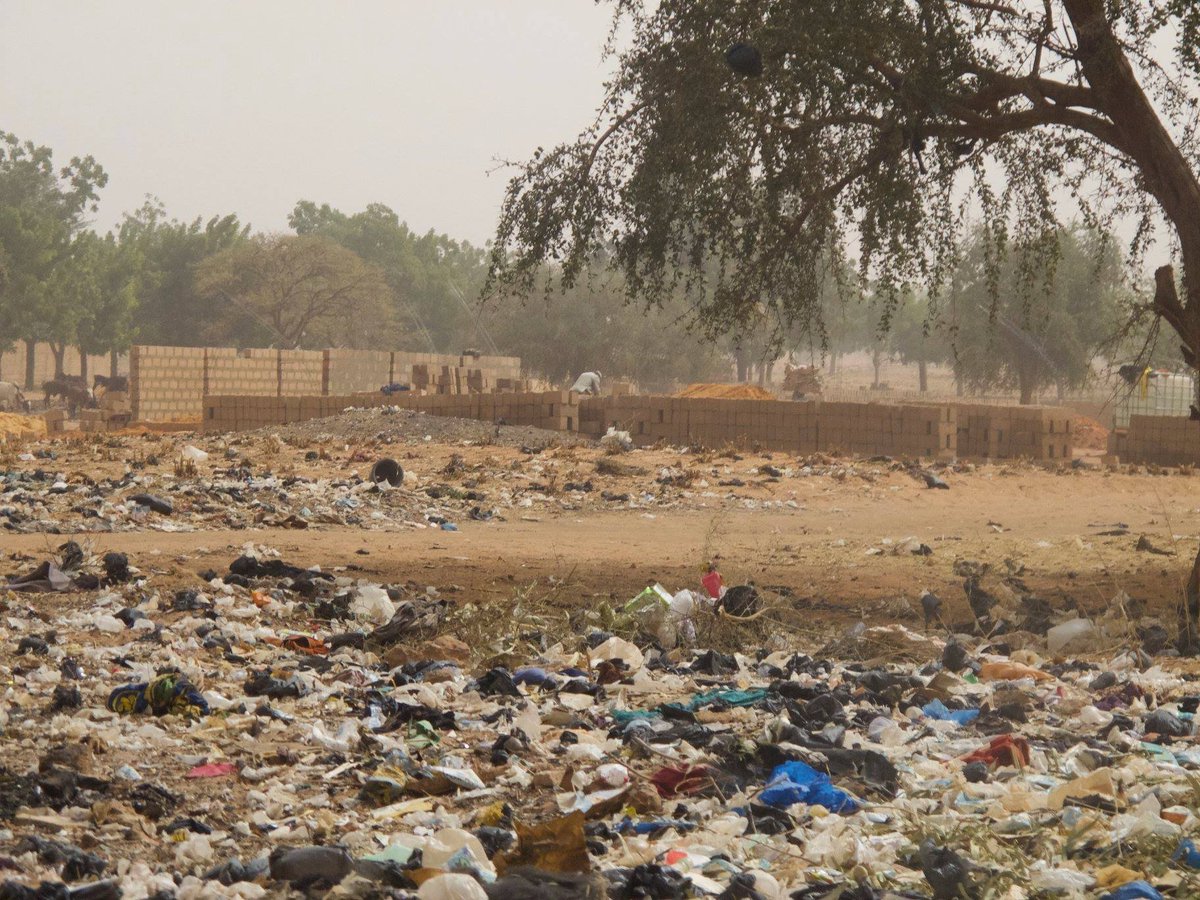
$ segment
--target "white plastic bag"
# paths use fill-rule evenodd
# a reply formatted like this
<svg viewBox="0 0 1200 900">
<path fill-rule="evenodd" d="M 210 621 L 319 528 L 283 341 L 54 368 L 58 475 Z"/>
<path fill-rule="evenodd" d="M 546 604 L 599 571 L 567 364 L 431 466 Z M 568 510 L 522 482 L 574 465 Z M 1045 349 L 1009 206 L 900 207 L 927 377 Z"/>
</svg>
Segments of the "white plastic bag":
<svg viewBox="0 0 1200 900">
<path fill-rule="evenodd" d="M 350 611 L 357 619 L 379 625 L 387 624 L 395 613 L 395 607 L 388 595 L 386 590 L 376 585 L 362 585 L 357 588 L 355 596 L 350 605 Z"/>
</svg>

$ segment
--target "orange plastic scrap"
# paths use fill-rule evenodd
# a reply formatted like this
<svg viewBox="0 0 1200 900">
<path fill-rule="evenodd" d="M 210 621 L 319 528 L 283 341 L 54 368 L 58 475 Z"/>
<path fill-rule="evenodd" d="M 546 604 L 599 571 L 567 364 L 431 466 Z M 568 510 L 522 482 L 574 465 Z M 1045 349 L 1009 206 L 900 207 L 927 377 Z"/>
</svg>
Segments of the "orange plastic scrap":
<svg viewBox="0 0 1200 900">
<path fill-rule="evenodd" d="M 293 634 L 285 637 L 282 642 L 284 648 L 310 655 L 328 655 L 330 648 L 323 640 L 311 636 L 299 634 Z"/>
<path fill-rule="evenodd" d="M 982 762 L 990 766 L 1010 766 L 1023 767 L 1028 766 L 1031 758 L 1030 746 L 1026 739 L 1009 734 L 996 736 L 986 747 L 981 748 L 962 758 L 963 763 Z"/>
<path fill-rule="evenodd" d="M 1025 665 L 1008 660 L 999 662 L 989 662 L 982 665 L 978 675 L 979 680 L 983 682 L 998 681 L 1013 681 L 1028 678 L 1038 681 L 1050 681 L 1055 679 L 1049 674 Z"/>
<path fill-rule="evenodd" d="M 328 655 L 330 648 L 323 640 L 313 636 L 301 634 L 288 634 L 281 638 L 263 638 L 264 642 L 295 652 L 310 655 Z"/>
<path fill-rule="evenodd" d="M 251 598 L 255 605 L 261 609 L 265 607 L 271 603 L 273 599 L 268 593 L 256 589 L 251 593 Z"/>
</svg>

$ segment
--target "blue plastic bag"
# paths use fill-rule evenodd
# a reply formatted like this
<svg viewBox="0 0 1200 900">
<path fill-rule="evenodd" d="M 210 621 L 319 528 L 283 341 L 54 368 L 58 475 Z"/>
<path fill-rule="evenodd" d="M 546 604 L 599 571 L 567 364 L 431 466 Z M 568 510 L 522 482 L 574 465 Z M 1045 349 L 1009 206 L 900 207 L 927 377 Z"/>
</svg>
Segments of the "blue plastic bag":
<svg viewBox="0 0 1200 900">
<path fill-rule="evenodd" d="M 975 720 L 980 714 L 979 709 L 951 710 L 939 700 L 935 699 L 922 708 L 922 712 L 926 717 L 943 721 L 952 721 L 959 725 L 965 725 Z"/>
<path fill-rule="evenodd" d="M 1100 900 L 1164 900 L 1163 895 L 1146 881 L 1140 880 L 1138 881 L 1130 882 L 1102 896 Z"/>
<path fill-rule="evenodd" d="M 1193 869 L 1200 869 L 1200 851 L 1191 839 L 1183 839 L 1171 858 L 1173 862 L 1181 863 L 1186 866 Z"/>
<path fill-rule="evenodd" d="M 860 803 L 848 793 L 834 786 L 827 775 L 800 761 L 782 763 L 773 770 L 759 798 L 764 804 L 779 808 L 786 808 L 797 803 L 823 806 L 833 812 L 853 813 L 861 807 Z"/>
<path fill-rule="evenodd" d="M 707 705 L 717 702 L 725 703 L 731 706 L 740 707 L 750 706 L 761 701 L 767 697 L 768 693 L 765 689 L 742 690 L 716 690 L 696 695 L 687 703 L 685 708 L 691 711 L 695 711 Z"/>
<path fill-rule="evenodd" d="M 662 718 L 662 714 L 655 710 L 612 710 L 611 716 L 616 724 L 625 725 L 638 720 L 656 720 Z"/>
</svg>

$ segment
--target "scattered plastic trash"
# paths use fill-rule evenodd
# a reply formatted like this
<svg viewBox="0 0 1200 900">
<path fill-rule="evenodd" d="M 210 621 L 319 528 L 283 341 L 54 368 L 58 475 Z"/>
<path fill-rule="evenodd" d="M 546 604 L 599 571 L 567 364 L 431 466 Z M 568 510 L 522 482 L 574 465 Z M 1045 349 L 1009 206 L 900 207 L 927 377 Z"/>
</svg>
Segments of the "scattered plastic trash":
<svg viewBox="0 0 1200 900">
<path fill-rule="evenodd" d="M 1149 883 L 1143 880 L 1139 880 L 1125 884 L 1109 893 L 1102 895 L 1101 900 L 1163 900 L 1163 895 Z"/>
<path fill-rule="evenodd" d="M 207 461 L 209 457 L 208 453 L 190 444 L 184 447 L 180 452 L 181 458 L 194 462 L 202 462 Z"/>
<path fill-rule="evenodd" d="M 1051 628 L 1047 633 L 1047 645 L 1050 653 L 1059 653 L 1076 644 L 1083 644 L 1094 639 L 1096 629 L 1094 623 L 1086 619 L 1074 619 Z"/>
<path fill-rule="evenodd" d="M 390 621 L 395 614 L 396 608 L 387 591 L 378 585 L 360 585 L 355 591 L 354 598 L 351 603 L 349 609 L 352 615 L 357 619 L 379 625 L 383 625 Z"/>
<path fill-rule="evenodd" d="M 606 433 L 600 440 L 601 446 L 607 450 L 627 452 L 633 449 L 633 442 L 632 437 L 628 431 L 619 431 L 611 426 Z"/>
<path fill-rule="evenodd" d="M 1189 838 L 1185 838 L 1180 843 L 1172 856 L 1172 861 L 1193 869 L 1200 869 L 1200 851 L 1193 840 Z"/>
<path fill-rule="evenodd" d="M 130 496 L 129 500 L 133 503 L 146 508 L 156 513 L 163 515 L 171 515 L 174 511 L 173 505 L 169 500 L 149 494 L 143 493 L 140 493 Z"/>
<path fill-rule="evenodd" d="M 934 900 L 956 900 L 960 898 L 973 896 L 970 863 L 957 852 L 950 848 L 936 846 L 932 840 L 927 840 L 921 843 L 918 852 L 922 872 L 933 891 Z"/>
<path fill-rule="evenodd" d="M 985 747 L 971 753 L 963 758 L 964 763 L 981 762 L 991 766 L 1009 766 L 1022 767 L 1030 765 L 1031 753 L 1029 742 L 1023 738 L 1005 734 L 996 737 Z"/>
<path fill-rule="evenodd" d="M 208 703 L 196 688 L 180 673 L 167 673 L 147 682 L 125 685 L 115 688 L 109 695 L 106 705 L 109 710 L 123 714 L 137 714 L 149 712 L 156 716 L 175 715 L 196 718 L 209 714 Z"/>
<path fill-rule="evenodd" d="M 191 779 L 224 777 L 237 771 L 237 767 L 231 763 L 210 763 L 196 766 L 188 771 L 186 777 Z"/>
<path fill-rule="evenodd" d="M 800 803 L 822 806 L 833 812 L 855 812 L 860 806 L 859 802 L 847 792 L 833 786 L 829 776 L 802 762 L 796 761 L 782 764 L 773 770 L 759 798 L 766 805 L 784 808 Z"/>
<path fill-rule="evenodd" d="M 12 751 L 0 765 L 1 897 L 260 896 L 289 892 L 481 898 L 631 896 L 880 900 L 886 897 L 974 897 L 982 890 L 1125 899 L 1183 895 L 1200 866 L 1191 784 L 1200 763 L 1193 737 L 1200 696 L 1186 663 L 1160 661 L 1174 635 L 1126 596 L 1118 614 L 1081 602 L 1091 618 L 1062 622 L 1060 606 L 1032 594 L 1019 559 L 984 564 L 958 558 L 944 537 L 885 541 L 880 564 L 954 569 L 967 597 L 911 592 L 893 602 L 895 624 L 831 629 L 816 642 L 777 625 L 821 607 L 786 577 L 751 585 L 730 544 L 713 546 L 712 565 L 658 585 L 639 565 L 636 586 L 613 602 L 608 589 L 577 603 L 538 603 L 543 585 L 568 600 L 573 583 L 550 577 L 499 616 L 476 590 L 384 550 L 389 538 L 327 557 L 304 558 L 325 526 L 423 534 L 470 567 L 482 566 L 474 548 L 435 533 L 469 519 L 498 536 L 513 508 L 529 515 L 628 505 L 631 516 L 658 515 L 686 493 L 698 507 L 750 500 L 816 476 L 876 493 L 889 463 L 678 454 L 585 459 L 529 446 L 518 469 L 479 463 L 491 448 L 427 470 L 427 449 L 385 451 L 413 464 L 401 491 L 362 472 L 387 441 L 371 431 L 300 448 L 261 433 L 192 452 L 194 436 L 152 439 L 167 471 L 148 472 L 143 456 L 103 460 L 95 472 L 35 458 L 0 475 L 0 521 L 13 533 L 65 530 L 78 537 L 11 549 L 0 613 L 6 691 L 0 728 Z M 223 546 L 232 532 L 253 540 L 304 521 L 311 529 L 282 553 L 265 545 Z M 205 531 L 159 549 L 143 538 L 118 551 L 124 531 Z M 302 464 L 335 456 L 340 473 L 320 478 Z M 738 578 L 727 588 L 715 562 Z"/>
<path fill-rule="evenodd" d="M 980 711 L 976 709 L 950 710 L 941 700 L 935 699 L 922 707 L 921 711 L 927 718 L 943 721 L 953 722 L 959 725 L 967 725 L 979 717 Z"/>
</svg>

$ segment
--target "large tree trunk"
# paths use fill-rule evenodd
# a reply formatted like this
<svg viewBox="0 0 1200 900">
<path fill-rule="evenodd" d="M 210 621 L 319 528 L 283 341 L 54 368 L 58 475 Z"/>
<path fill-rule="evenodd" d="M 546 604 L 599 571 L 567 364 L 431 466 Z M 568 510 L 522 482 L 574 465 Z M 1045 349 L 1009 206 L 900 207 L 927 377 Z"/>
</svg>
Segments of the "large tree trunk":
<svg viewBox="0 0 1200 900">
<path fill-rule="evenodd" d="M 1155 198 L 1177 233 L 1183 265 L 1186 295 L 1182 303 L 1174 287 L 1173 273 L 1167 266 L 1156 273 L 1155 309 L 1182 338 L 1184 358 L 1194 370 L 1200 363 L 1200 180 L 1152 106 L 1108 21 L 1105 0 L 1064 0 L 1064 6 L 1076 30 L 1079 63 L 1100 107 L 1114 125 L 1109 142 L 1134 162 L 1147 190 Z"/>
<path fill-rule="evenodd" d="M 66 343 L 60 343 L 50 342 L 50 346 L 54 359 L 54 364 L 55 378 L 61 378 L 64 374 L 64 366 L 66 347 Z"/>
<path fill-rule="evenodd" d="M 27 339 L 24 341 L 26 350 L 25 365 L 25 382 L 24 386 L 26 390 L 32 390 L 36 387 L 34 383 L 36 372 L 36 341 Z"/>
<path fill-rule="evenodd" d="M 1033 401 L 1036 382 L 1031 372 L 1023 367 L 1018 367 L 1018 379 L 1021 405 L 1031 405 Z"/>
<path fill-rule="evenodd" d="M 88 356 L 85 350 L 79 347 L 80 367 L 80 374 L 86 383 L 89 377 L 88 364 Z"/>
<path fill-rule="evenodd" d="M 738 346 L 734 351 L 737 377 L 738 383 L 745 383 L 748 379 L 747 370 L 748 372 L 748 364 L 745 357 L 744 351 Z"/>
<path fill-rule="evenodd" d="M 926 393 L 928 390 L 928 363 L 924 360 L 920 360 L 918 363 L 919 393 Z"/>
<path fill-rule="evenodd" d="M 110 378 L 117 378 L 119 374 L 119 355 L 118 351 L 114 350 L 110 352 L 110 370 L 109 374 Z"/>
<path fill-rule="evenodd" d="M 1181 338 L 1184 360 L 1195 370 L 1200 368 L 1200 180 L 1145 94 L 1107 18 L 1107 4 L 1102 0 L 1064 0 L 1064 7 L 1076 30 L 1078 60 L 1084 75 L 1117 134 L 1109 142 L 1136 163 L 1141 180 L 1162 209 L 1177 233 L 1183 267 L 1185 295 L 1181 302 L 1171 266 L 1164 266 L 1156 272 L 1155 310 Z M 1200 607 L 1200 553 L 1194 562 L 1187 587 L 1185 621 L 1181 623 L 1180 644 L 1193 653 L 1196 649 L 1196 622 Z"/>
<path fill-rule="evenodd" d="M 1191 654 L 1197 651 L 1197 635 L 1200 624 L 1200 552 L 1197 553 L 1186 588 L 1185 596 L 1179 607 L 1179 631 L 1177 645 L 1181 652 Z"/>
<path fill-rule="evenodd" d="M 832 376 L 836 374 L 839 353 L 835 350 L 831 350 L 829 360 L 828 374 Z"/>
<path fill-rule="evenodd" d="M 873 378 L 873 382 L 872 387 L 878 389 L 881 382 L 881 373 L 883 362 L 883 354 L 882 349 L 877 346 L 873 350 L 872 354 Z"/>
</svg>

